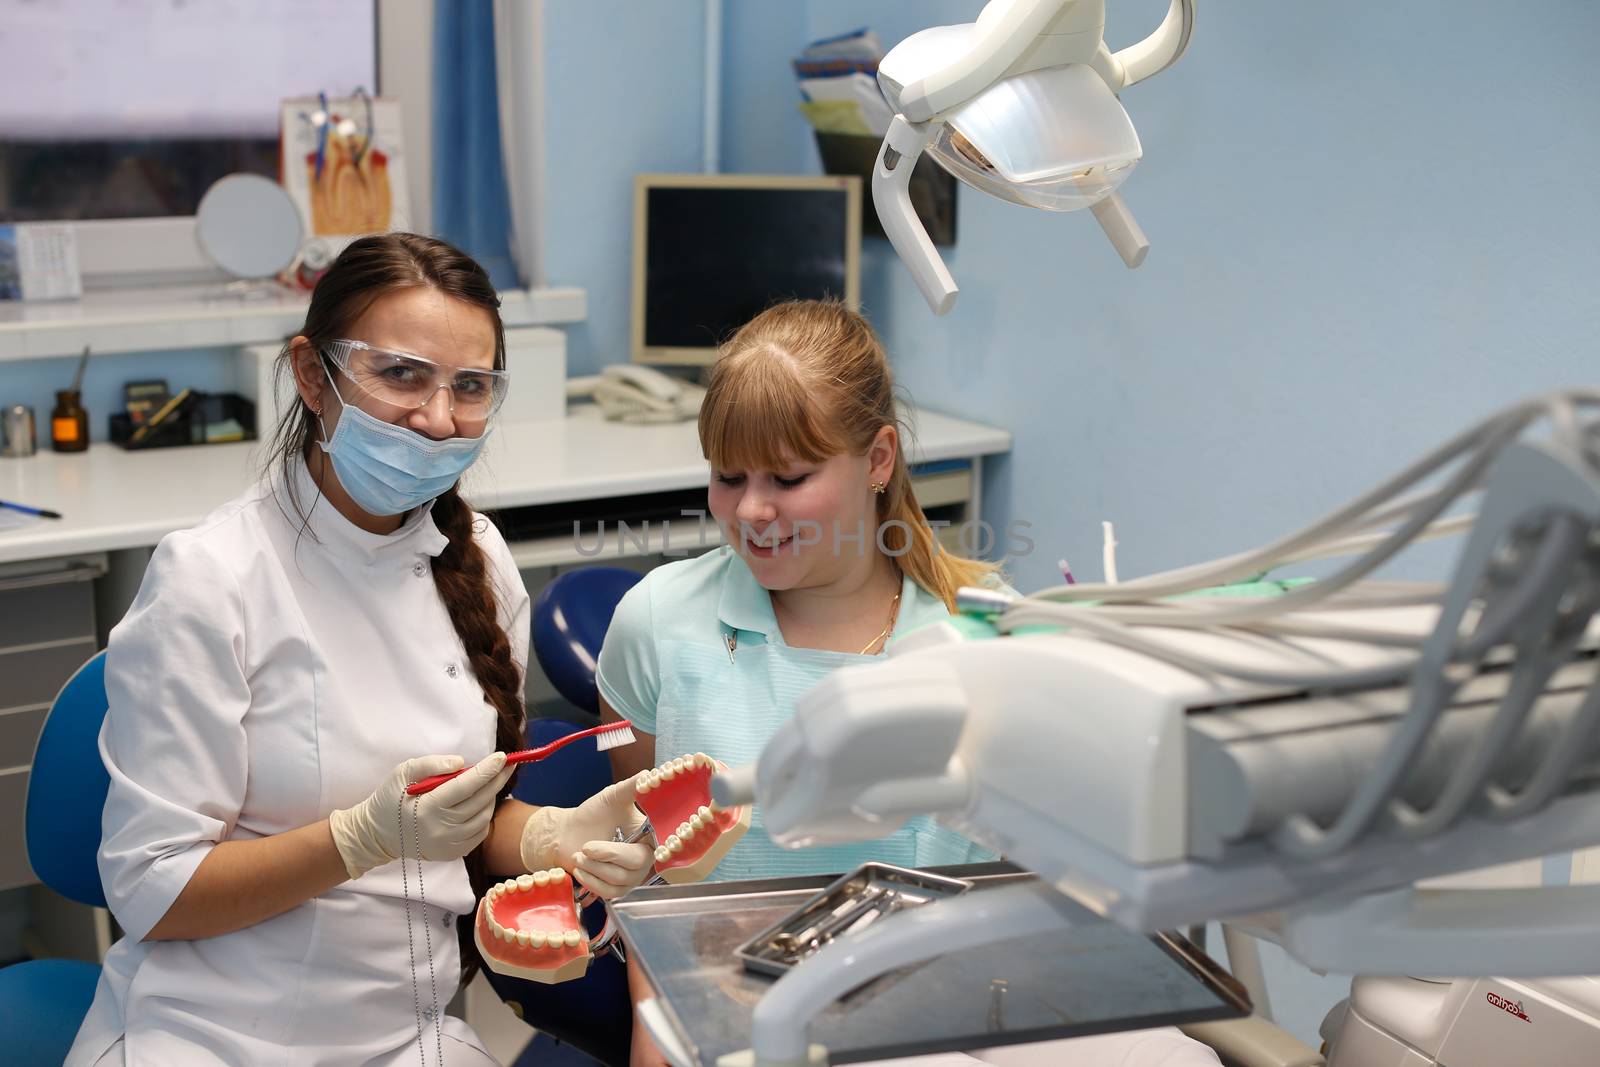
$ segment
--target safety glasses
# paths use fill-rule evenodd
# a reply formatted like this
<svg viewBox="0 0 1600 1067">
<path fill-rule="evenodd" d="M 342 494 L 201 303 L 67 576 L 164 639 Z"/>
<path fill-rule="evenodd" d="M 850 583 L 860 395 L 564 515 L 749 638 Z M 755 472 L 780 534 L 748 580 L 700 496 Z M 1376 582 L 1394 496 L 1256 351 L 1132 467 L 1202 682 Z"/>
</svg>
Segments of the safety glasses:
<svg viewBox="0 0 1600 1067">
<path fill-rule="evenodd" d="M 427 405 L 441 388 L 450 392 L 452 414 L 459 420 L 485 422 L 497 412 L 505 397 L 509 382 L 508 371 L 451 366 L 405 352 L 375 347 L 363 341 L 340 339 L 325 344 L 323 352 L 353 384 L 377 401 L 408 411 Z"/>
</svg>

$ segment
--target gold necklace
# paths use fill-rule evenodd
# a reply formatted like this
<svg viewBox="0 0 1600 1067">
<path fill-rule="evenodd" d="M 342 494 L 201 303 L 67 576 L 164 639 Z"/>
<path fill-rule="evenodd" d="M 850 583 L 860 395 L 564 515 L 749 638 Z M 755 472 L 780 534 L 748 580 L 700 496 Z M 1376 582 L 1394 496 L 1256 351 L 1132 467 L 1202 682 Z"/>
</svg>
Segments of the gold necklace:
<svg viewBox="0 0 1600 1067">
<path fill-rule="evenodd" d="M 866 655 L 881 641 L 885 640 L 892 630 L 897 619 L 897 609 L 901 595 L 898 590 L 891 601 L 891 608 L 888 623 L 883 630 L 866 645 L 858 654 Z"/>
</svg>

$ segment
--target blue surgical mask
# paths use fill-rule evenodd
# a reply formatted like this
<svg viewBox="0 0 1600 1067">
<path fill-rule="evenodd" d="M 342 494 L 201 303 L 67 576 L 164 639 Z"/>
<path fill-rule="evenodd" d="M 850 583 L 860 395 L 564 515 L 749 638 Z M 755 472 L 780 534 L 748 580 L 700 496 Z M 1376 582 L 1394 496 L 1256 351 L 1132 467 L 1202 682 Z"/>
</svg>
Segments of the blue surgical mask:
<svg viewBox="0 0 1600 1067">
<path fill-rule="evenodd" d="M 473 438 L 454 437 L 436 441 L 403 427 L 386 422 L 348 403 L 344 402 L 332 437 L 318 442 L 329 458 L 343 488 L 357 505 L 372 515 L 399 515 L 437 498 L 455 484 L 480 453 L 489 433 Z"/>
</svg>

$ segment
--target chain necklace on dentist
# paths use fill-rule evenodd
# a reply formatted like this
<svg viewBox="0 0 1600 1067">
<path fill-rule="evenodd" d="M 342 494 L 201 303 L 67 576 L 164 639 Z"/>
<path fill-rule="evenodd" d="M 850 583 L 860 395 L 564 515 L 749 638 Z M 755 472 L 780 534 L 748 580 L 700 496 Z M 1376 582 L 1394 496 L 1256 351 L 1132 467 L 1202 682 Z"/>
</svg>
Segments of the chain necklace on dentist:
<svg viewBox="0 0 1600 1067">
<path fill-rule="evenodd" d="M 424 1039 L 425 1017 L 420 997 L 420 984 L 415 955 L 414 938 L 404 844 L 406 793 L 402 789 L 397 809 L 397 821 L 400 832 L 401 852 L 400 860 L 410 960 L 414 1009 L 417 1021 L 417 1041 L 422 1067 L 427 1067 Z M 431 1007 L 435 1032 L 437 1063 L 442 1066 L 444 1062 L 442 1052 L 442 1029 L 431 943 L 422 870 L 423 864 L 418 816 L 419 798 L 412 798 L 412 827 L 417 853 L 417 880 L 432 1000 Z"/>
</svg>

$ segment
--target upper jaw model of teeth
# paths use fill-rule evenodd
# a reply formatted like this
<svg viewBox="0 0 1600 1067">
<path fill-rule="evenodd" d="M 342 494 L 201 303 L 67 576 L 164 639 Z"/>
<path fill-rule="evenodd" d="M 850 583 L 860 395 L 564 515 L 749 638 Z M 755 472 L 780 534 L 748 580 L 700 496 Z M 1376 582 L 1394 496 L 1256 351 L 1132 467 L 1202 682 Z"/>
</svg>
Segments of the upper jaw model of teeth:
<svg viewBox="0 0 1600 1067">
<path fill-rule="evenodd" d="M 486 964 L 499 973 L 552 984 L 583 976 L 592 958 L 588 936 L 580 925 L 569 874 L 559 867 L 507 879 L 492 886 L 480 902 L 474 924 L 474 939 Z"/>
<path fill-rule="evenodd" d="M 657 843 L 654 855 L 657 873 L 669 883 L 684 884 L 704 880 L 749 827 L 751 814 L 748 805 L 725 810 L 710 797 L 710 778 L 725 766 L 702 752 L 668 761 L 656 768 L 640 772 L 636 779 L 636 803 L 650 820 Z"/>
</svg>

